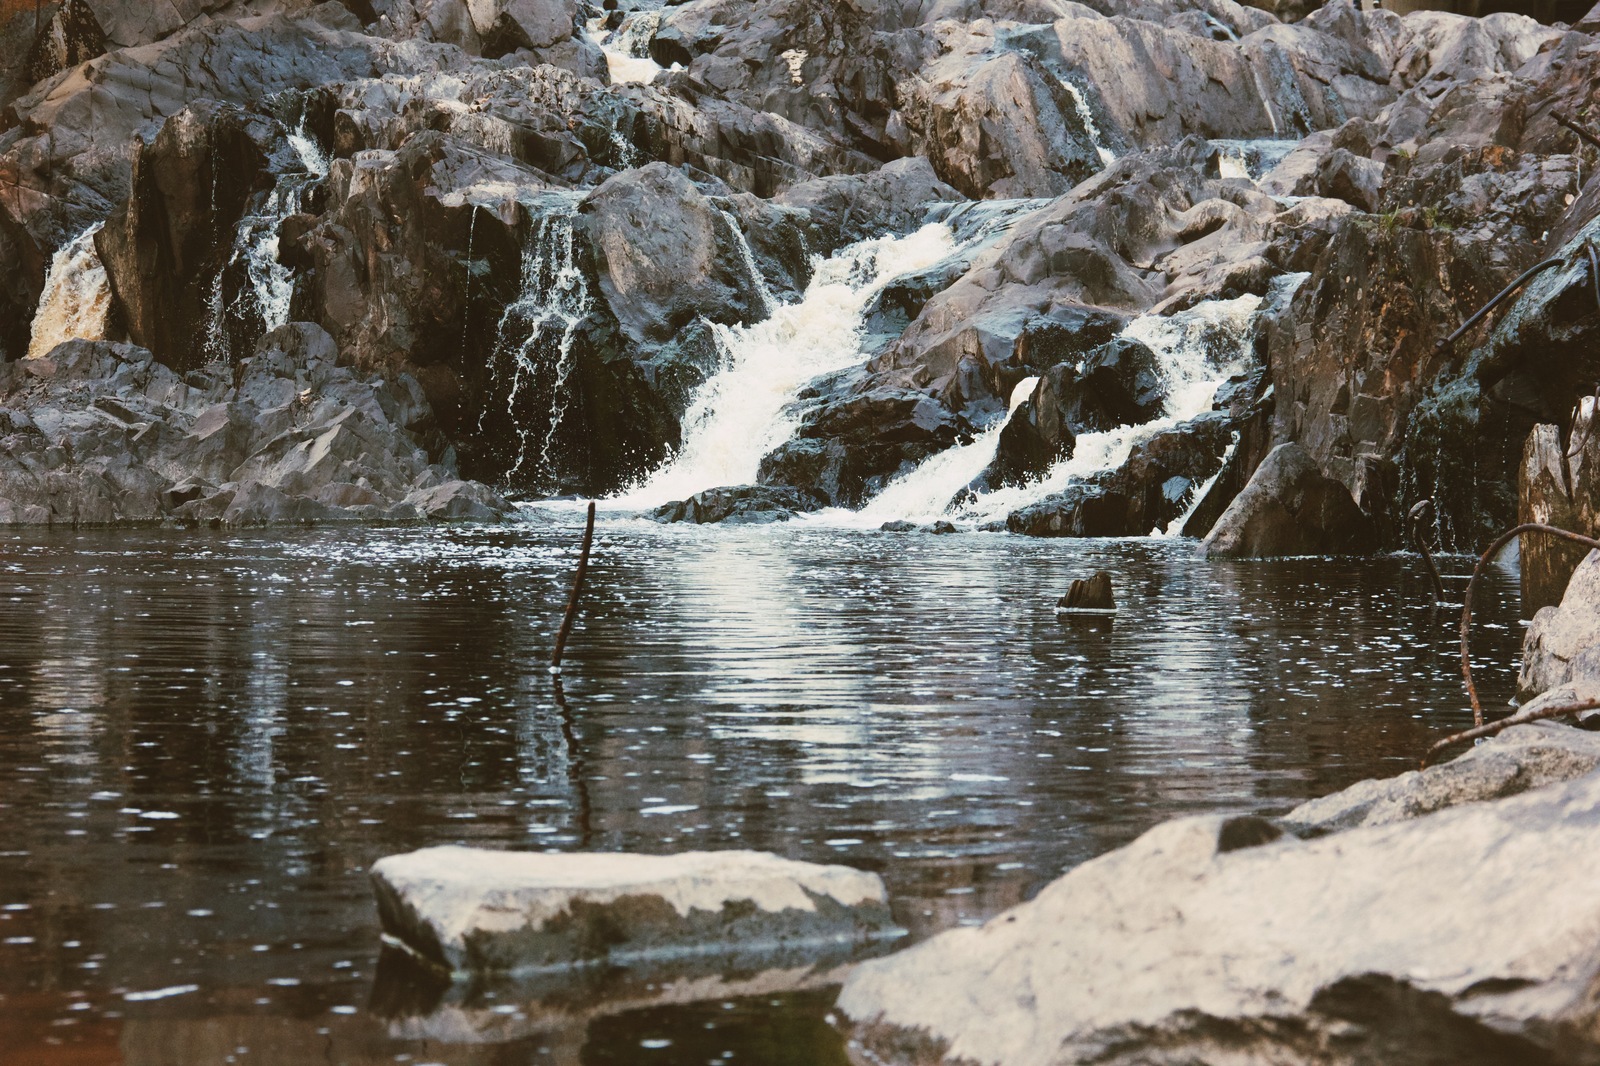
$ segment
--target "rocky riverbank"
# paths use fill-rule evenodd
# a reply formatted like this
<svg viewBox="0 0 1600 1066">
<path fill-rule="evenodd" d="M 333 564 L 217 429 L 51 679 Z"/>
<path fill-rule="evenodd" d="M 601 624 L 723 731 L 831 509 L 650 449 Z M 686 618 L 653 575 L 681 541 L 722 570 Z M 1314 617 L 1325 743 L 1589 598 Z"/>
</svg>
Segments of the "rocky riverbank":
<svg viewBox="0 0 1600 1066">
<path fill-rule="evenodd" d="M 1600 737 L 1570 725 L 1547 722 L 1514 727 L 1446 764 L 1384 780 L 1365 781 L 1270 820 L 1247 815 L 1186 818 L 1156 827 L 1131 844 L 1073 869 L 1030 901 L 976 928 L 952 930 L 898 955 L 862 964 L 850 974 L 839 1000 L 861 1062 L 902 1064 L 1206 1063 L 1588 1063 L 1597 1057 L 1600 1023 L 1591 991 L 1600 975 L 1600 911 L 1577 889 L 1600 875 Z M 1596 691 L 1594 619 L 1600 618 L 1600 551 L 1582 563 L 1560 607 L 1542 610 L 1526 642 L 1521 687 L 1528 698 L 1568 702 Z"/>
<path fill-rule="evenodd" d="M 1600 39 L 1520 15 L 1363 11 L 1343 0 L 1312 10 L 1218 0 L 1024 0 L 915 6 L 794 0 L 752 8 L 725 0 L 597 7 L 571 0 L 212 0 L 159 10 L 128 0 L 0 4 L 0 346 L 6 359 L 45 358 L 65 339 L 133 343 L 174 374 L 232 378 L 271 332 L 298 321 L 331 336 L 337 365 L 420 393 L 419 414 L 400 431 L 446 473 L 522 494 L 609 494 L 644 483 L 643 507 L 743 484 L 780 490 L 781 508 L 863 507 L 900 485 L 904 520 L 950 519 L 1040 535 L 1142 535 L 1157 527 L 1203 536 L 1237 497 L 1244 502 L 1212 549 L 1234 554 L 1397 547 L 1409 505 L 1433 497 L 1444 546 L 1465 549 L 1514 518 L 1524 438 L 1541 422 L 1569 435 L 1576 401 L 1600 379 L 1587 242 L 1600 207 L 1594 149 L 1556 119 L 1589 120 Z M 1326 516 L 1360 515 L 1337 542 L 1284 530 L 1284 445 L 1294 445 Z M 12 506 L 10 521 L 84 522 L 152 513 L 96 505 L 71 451 L 53 503 Z M 1499 313 L 1447 346 L 1438 343 L 1523 269 L 1556 258 Z M 30 393 L 10 399 L 13 421 L 32 422 Z"/>
</svg>

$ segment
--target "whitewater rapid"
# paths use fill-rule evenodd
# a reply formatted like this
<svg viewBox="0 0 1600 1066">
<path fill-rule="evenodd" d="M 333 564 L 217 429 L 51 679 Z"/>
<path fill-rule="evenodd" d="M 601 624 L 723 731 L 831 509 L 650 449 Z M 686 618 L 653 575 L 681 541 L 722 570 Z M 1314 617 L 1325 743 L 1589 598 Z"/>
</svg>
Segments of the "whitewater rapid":
<svg viewBox="0 0 1600 1066">
<path fill-rule="evenodd" d="M 643 509 L 686 498 L 709 488 L 755 483 L 761 459 L 790 439 L 799 425 L 799 415 L 791 406 L 804 386 L 823 375 L 856 366 L 863 362 L 864 315 L 875 297 L 896 277 L 932 266 L 958 251 L 950 227 L 934 222 L 906 236 L 863 241 L 826 260 L 814 260 L 814 275 L 799 302 L 775 305 L 769 318 L 747 326 L 712 326 L 723 367 L 695 392 L 682 424 L 682 445 L 667 463 L 636 486 L 608 501 L 611 506 Z"/>
</svg>

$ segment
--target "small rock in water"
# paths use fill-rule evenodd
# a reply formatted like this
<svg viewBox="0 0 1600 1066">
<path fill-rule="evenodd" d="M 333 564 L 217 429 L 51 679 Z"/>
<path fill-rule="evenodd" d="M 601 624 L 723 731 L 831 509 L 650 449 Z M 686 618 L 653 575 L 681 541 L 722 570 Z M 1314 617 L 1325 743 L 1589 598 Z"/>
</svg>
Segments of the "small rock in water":
<svg viewBox="0 0 1600 1066">
<path fill-rule="evenodd" d="M 1088 579 L 1074 579 L 1067 593 L 1057 602 L 1057 613 L 1092 612 L 1102 614 L 1114 612 L 1116 608 L 1113 596 L 1111 577 L 1108 572 L 1101 570 L 1096 572 Z"/>
<path fill-rule="evenodd" d="M 805 863 L 755 851 L 693 852 L 666 856 L 631 854 L 540 854 L 442 846 L 380 859 L 370 870 L 384 934 L 424 960 L 455 973 L 554 969 L 596 963 L 866 942 L 901 935 L 890 914 L 884 884 L 877 875 L 843 866 Z"/>
<path fill-rule="evenodd" d="M 885 522 L 880 527 L 880 531 L 887 532 L 912 532 L 917 528 L 915 523 L 903 519 Z"/>
</svg>

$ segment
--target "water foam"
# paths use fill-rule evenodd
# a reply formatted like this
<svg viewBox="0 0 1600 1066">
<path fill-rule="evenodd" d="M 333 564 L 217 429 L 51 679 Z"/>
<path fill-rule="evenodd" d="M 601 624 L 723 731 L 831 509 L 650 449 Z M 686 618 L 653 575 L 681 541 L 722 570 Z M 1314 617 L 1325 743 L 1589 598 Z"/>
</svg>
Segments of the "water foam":
<svg viewBox="0 0 1600 1066">
<path fill-rule="evenodd" d="M 971 483 L 993 461 L 1004 420 L 988 428 L 970 443 L 938 454 L 891 483 L 852 518 L 845 512 L 826 512 L 825 519 L 852 525 L 874 525 L 891 520 L 929 521 L 942 519 L 982 525 L 1002 521 L 1010 514 L 1091 475 L 1117 469 L 1139 443 L 1209 410 L 1218 386 L 1250 365 L 1249 330 L 1263 297 L 1248 295 L 1231 300 L 1205 302 L 1170 316 L 1145 315 L 1132 320 L 1122 335 L 1143 342 L 1158 355 L 1168 395 L 1162 415 L 1146 424 L 1078 435 L 1073 455 L 1057 463 L 1041 477 L 1026 484 L 985 492 L 968 490 Z"/>
<path fill-rule="evenodd" d="M 106 271 L 98 255 L 94 240 L 103 225 L 96 223 L 54 253 L 33 321 L 27 358 L 38 358 L 48 354 L 56 345 L 71 339 L 104 340 L 111 303 L 111 291 Z"/>
<path fill-rule="evenodd" d="M 593 300 L 576 258 L 574 222 L 578 197 L 559 199 L 555 209 L 540 215 L 523 250 L 519 295 L 502 312 L 491 369 L 494 391 L 501 396 L 517 430 L 518 450 L 505 475 L 511 480 L 532 475 L 549 481 L 553 476 L 552 450 L 571 398 L 567 383 L 575 364 L 574 343 L 578 328 L 593 308 Z M 546 412 L 545 418 L 532 423 L 519 416 L 519 406 L 530 403 Z"/>
<path fill-rule="evenodd" d="M 873 300 L 895 277 L 931 266 L 957 251 L 951 229 L 935 222 L 905 237 L 887 237 L 855 243 L 828 260 L 814 260 L 813 278 L 798 303 L 777 305 L 769 318 L 749 326 L 712 326 L 722 359 L 722 368 L 697 390 L 682 423 L 682 446 L 668 462 L 637 486 L 612 499 L 617 506 L 645 508 L 684 498 L 713 487 L 754 483 L 761 459 L 791 438 L 800 421 L 791 405 L 802 388 L 816 378 L 860 363 L 864 314 Z"/>
</svg>

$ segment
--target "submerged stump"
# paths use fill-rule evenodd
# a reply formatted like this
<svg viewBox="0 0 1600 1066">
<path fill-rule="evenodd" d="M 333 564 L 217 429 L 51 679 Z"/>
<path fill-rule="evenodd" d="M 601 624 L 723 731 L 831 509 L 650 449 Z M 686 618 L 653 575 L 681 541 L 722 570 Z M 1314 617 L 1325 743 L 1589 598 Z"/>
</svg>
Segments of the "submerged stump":
<svg viewBox="0 0 1600 1066">
<path fill-rule="evenodd" d="M 1056 606 L 1056 613 L 1105 617 L 1116 614 L 1111 575 L 1106 571 L 1098 570 L 1089 579 L 1075 579 L 1071 584 L 1067 593 L 1061 597 Z"/>
</svg>

